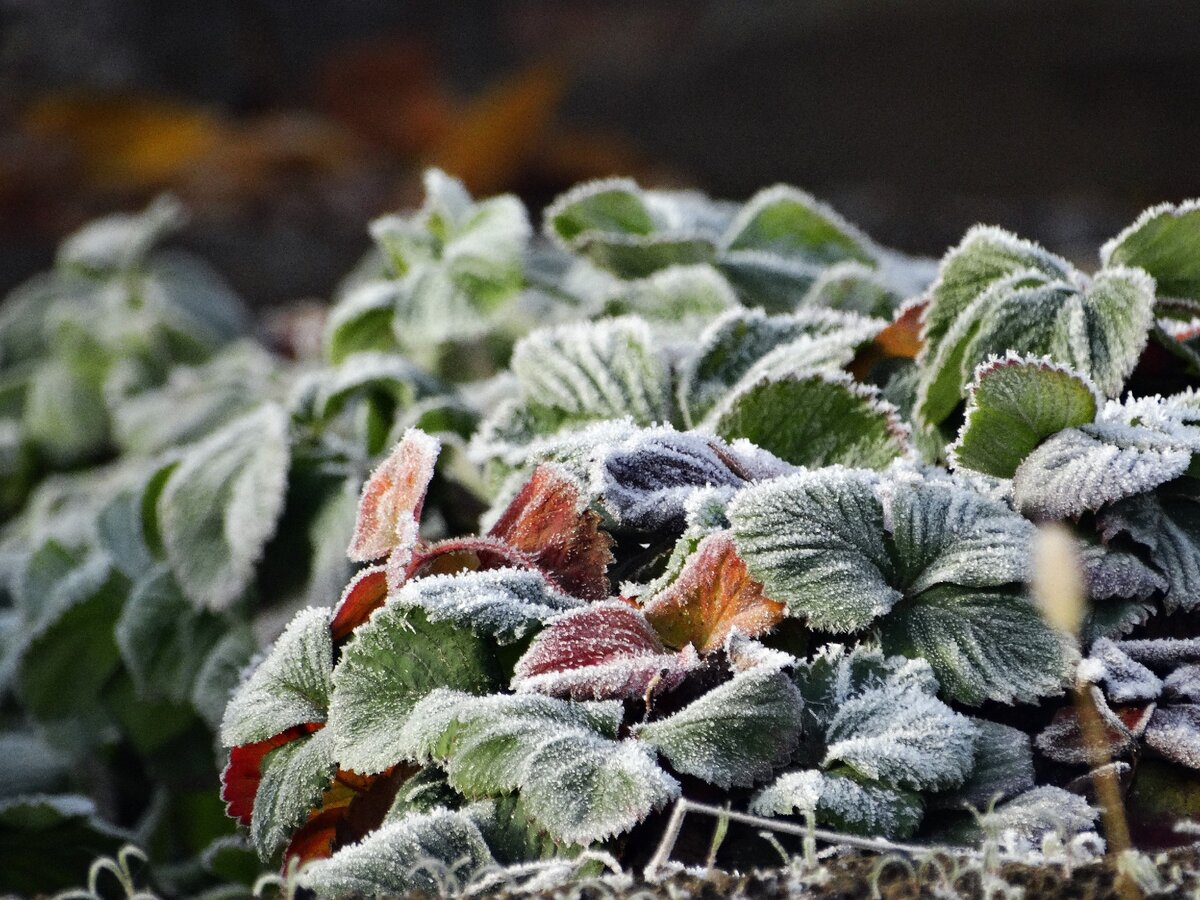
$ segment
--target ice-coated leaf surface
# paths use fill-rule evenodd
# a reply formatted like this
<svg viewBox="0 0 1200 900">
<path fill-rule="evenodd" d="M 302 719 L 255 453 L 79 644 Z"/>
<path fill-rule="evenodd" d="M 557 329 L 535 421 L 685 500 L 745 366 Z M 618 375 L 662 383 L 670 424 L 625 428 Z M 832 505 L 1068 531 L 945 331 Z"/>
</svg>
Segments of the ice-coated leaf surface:
<svg viewBox="0 0 1200 900">
<path fill-rule="evenodd" d="M 594 467 L 593 480 L 604 506 L 620 525 L 646 531 L 680 530 L 684 523 L 687 501 L 697 490 L 710 486 L 740 486 L 751 477 L 736 454 L 716 439 L 693 433 L 675 431 L 667 427 L 645 430 L 605 451 Z"/>
<path fill-rule="evenodd" d="M 759 363 L 769 356 L 782 357 L 791 370 L 840 368 L 852 361 L 856 347 L 870 340 L 879 325 L 870 320 L 845 314 L 812 310 L 789 315 L 769 316 L 760 310 L 736 310 L 716 318 L 699 338 L 696 347 L 682 362 L 677 390 L 680 406 L 690 424 L 700 422 L 724 396 L 745 379 L 753 377 Z"/>
<path fill-rule="evenodd" d="M 1101 248 L 1101 261 L 1106 266 L 1132 266 L 1145 270 L 1155 279 L 1159 296 L 1169 298 L 1200 298 L 1200 262 L 1195 251 L 1200 242 L 1200 204 L 1193 200 L 1176 205 L 1164 204 L 1145 210 L 1135 222 Z"/>
<path fill-rule="evenodd" d="M 1024 514 L 1041 518 L 1058 519 L 1078 516 L 1118 500 L 1147 492 L 1183 474 L 1191 463 L 1191 453 L 1185 449 L 1165 448 L 1144 448 L 1133 445 L 1122 446 L 1105 440 L 1103 436 L 1080 429 L 1071 428 L 1054 435 L 1027 456 L 1016 470 L 1013 479 L 1014 500 Z"/>
<path fill-rule="evenodd" d="M 628 317 L 592 323 L 567 325 L 535 331 L 516 345 L 511 364 L 528 402 L 568 420 L 597 420 L 627 417 L 644 426 L 673 419 L 670 375 L 665 361 L 656 349 L 656 342 L 647 324 L 638 318 Z"/>
<path fill-rule="evenodd" d="M 140 213 L 111 215 L 90 223 L 66 238 L 59 249 L 57 259 L 59 265 L 78 268 L 94 273 L 125 271 L 141 265 L 149 251 L 163 238 L 183 225 L 186 217 L 183 207 L 175 198 L 163 195 L 157 198 Z"/>
<path fill-rule="evenodd" d="M 126 666 L 140 694 L 147 697 L 163 697 L 175 703 L 184 703 L 189 700 L 193 684 L 208 655 L 226 631 L 226 624 L 208 610 L 198 609 L 186 599 L 165 566 L 148 573 L 134 588 L 123 608 L 115 630 L 116 639 Z"/>
<path fill-rule="evenodd" d="M 736 496 L 728 510 L 737 551 L 769 598 L 785 603 L 793 614 L 805 616 L 815 627 L 837 632 L 854 632 L 890 610 L 903 595 L 889 583 L 894 570 L 885 545 L 883 507 L 875 494 L 872 474 L 834 467 L 782 478 L 749 487 Z"/>
<path fill-rule="evenodd" d="M 668 652 L 642 613 L 623 602 L 614 600 L 577 609 L 551 621 L 515 666 L 513 689 L 581 699 L 641 698 L 651 690 L 670 691 L 699 663 L 695 649 L 689 646 L 677 653 Z"/>
<path fill-rule="evenodd" d="M 183 591 L 195 604 L 217 610 L 226 609 L 240 597 L 254 577 L 255 566 L 274 533 L 283 508 L 289 461 L 288 420 L 281 407 L 270 404 L 229 424 L 190 448 L 168 477 L 157 503 L 159 529 L 168 560 Z"/>
<path fill-rule="evenodd" d="M 577 484 L 563 472 L 552 465 L 540 465 L 489 531 L 489 535 L 522 552 L 568 594 L 590 600 L 603 600 L 610 594 L 606 569 L 612 561 L 612 539 L 600 529 L 600 515 L 585 507 L 585 501 Z"/>
<path fill-rule="evenodd" d="M 976 370 L 968 394 L 964 423 L 950 452 L 952 464 L 1004 478 L 1010 478 L 1024 459 L 1046 438 L 1060 431 L 1092 422 L 1101 406 L 1099 393 L 1086 377 L 1044 358 L 1025 357 L 1011 353 L 980 365 Z"/>
<path fill-rule="evenodd" d="M 1099 687 L 1092 685 L 1087 691 L 1103 725 L 1104 749 L 1109 757 L 1116 758 L 1128 753 L 1144 733 L 1156 709 L 1155 704 L 1139 704 L 1111 707 Z M 1057 712 L 1048 726 L 1036 736 L 1034 744 L 1042 754 L 1055 761 L 1074 765 L 1091 764 L 1095 750 L 1090 740 L 1085 739 L 1076 710 L 1066 706 Z"/>
<path fill-rule="evenodd" d="M 1017 839 L 1037 848 L 1046 832 L 1056 832 L 1068 836 L 1091 830 L 1099 817 L 1099 812 L 1082 797 L 1054 786 L 1040 786 L 1024 792 L 984 815 L 982 826 L 996 835 L 1014 834 Z"/>
<path fill-rule="evenodd" d="M 343 641 L 358 627 L 368 620 L 372 612 L 383 605 L 388 594 L 387 569 L 384 565 L 365 568 L 356 573 L 344 590 L 331 615 L 330 630 L 333 641 Z"/>
<path fill-rule="evenodd" d="M 1163 699 L 1167 701 L 1194 703 L 1200 703 L 1200 665 L 1188 664 L 1180 667 L 1171 672 L 1163 681 Z"/>
<path fill-rule="evenodd" d="M 401 730 L 414 705 L 437 687 L 481 693 L 495 686 L 494 663 L 491 649 L 483 638 L 450 622 L 431 623 L 420 609 L 390 603 L 374 613 L 367 623 L 359 627 L 344 648 L 333 677 L 333 690 L 329 706 L 328 727 L 333 732 L 337 758 L 341 766 L 362 774 L 379 773 L 405 757 Z"/>
<path fill-rule="evenodd" d="M 554 616 L 582 605 L 582 601 L 553 589 L 537 571 L 502 568 L 494 570 L 422 577 L 403 586 L 390 600 L 396 605 L 419 607 L 431 623 L 446 621 L 460 628 L 467 628 L 494 639 L 498 644 L 508 644 L 520 639 Z"/>
<path fill-rule="evenodd" d="M 886 621 L 882 634 L 884 650 L 889 653 L 920 656 L 931 662 L 944 694 L 972 706 L 988 699 L 1006 703 L 1030 702 L 1038 697 L 1062 693 L 1067 667 L 1067 651 L 1058 636 L 1049 628 L 1032 601 L 1021 595 L 990 589 L 965 589 L 940 585 L 897 607 Z"/>
<path fill-rule="evenodd" d="M 802 697 L 789 676 L 771 665 L 760 665 L 741 672 L 670 716 L 638 727 L 634 733 L 659 751 L 676 771 L 695 776 L 725 789 L 735 785 L 748 787 L 766 778 L 777 768 L 787 762 L 796 747 L 801 727 Z"/>
<path fill-rule="evenodd" d="M 261 765 L 261 781 L 255 796 L 251 822 L 251 838 L 261 859 L 268 861 L 274 852 L 288 840 L 296 828 L 303 823 L 310 810 L 316 807 L 336 768 L 331 737 L 327 729 L 321 729 L 310 736 L 302 737 L 271 750 L 263 759 Z"/>
<path fill-rule="evenodd" d="M 752 250 L 765 251 L 819 265 L 828 265 L 849 259 L 874 264 L 873 249 L 868 239 L 831 209 L 804 192 L 786 185 L 777 185 L 760 191 L 748 201 L 731 224 L 722 244 L 728 250 Z"/>
<path fill-rule="evenodd" d="M 353 561 L 368 562 L 386 556 L 398 548 L 403 549 L 416 543 L 421 512 L 440 446 L 439 440 L 415 429 L 410 429 L 363 485 L 355 531 L 347 553 Z"/>
<path fill-rule="evenodd" d="M 777 816 L 804 813 L 814 814 L 820 824 L 850 833 L 896 837 L 906 837 L 915 831 L 923 815 L 923 806 L 920 797 L 912 791 L 859 779 L 848 770 L 822 771 L 812 769 L 786 773 L 756 795 L 751 802 L 751 812 L 766 816 Z"/>
<path fill-rule="evenodd" d="M 649 278 L 625 284 L 604 299 L 598 312 L 603 316 L 639 315 L 651 323 L 664 325 L 663 332 L 673 338 L 681 338 L 685 332 L 697 330 L 727 310 L 742 308 L 736 295 L 726 280 L 709 265 L 671 267 L 654 273 Z"/>
<path fill-rule="evenodd" d="M 236 746 L 230 749 L 228 761 L 221 774 L 221 799 L 226 803 L 226 814 L 246 826 L 251 826 L 253 808 L 262 779 L 262 765 L 265 758 L 275 749 L 296 741 L 321 729 L 321 725 L 294 726 L 265 740 Z"/>
<path fill-rule="evenodd" d="M 1103 686 L 1110 701 L 1120 704 L 1155 701 L 1163 691 L 1163 683 L 1150 669 L 1132 659 L 1111 640 L 1101 639 L 1093 643 L 1088 659 L 1100 665 L 1099 681 Z"/>
<path fill-rule="evenodd" d="M 687 560 L 675 581 L 647 601 L 643 611 L 660 638 L 669 646 L 681 648 L 690 644 L 700 653 L 708 653 L 722 646 L 734 630 L 751 637 L 770 630 L 783 618 L 785 607 L 764 595 L 761 585 L 750 576 L 745 564 L 738 555 L 730 531 L 722 530 L 706 536 Z"/>
<path fill-rule="evenodd" d="M 979 810 L 987 809 L 991 803 L 1017 795 L 1034 787 L 1034 771 L 1031 741 L 1028 735 L 1014 727 L 973 717 L 972 722 L 976 732 L 974 758 L 969 775 L 962 785 L 937 797 L 933 803 L 943 809 L 961 809 L 966 805 Z"/>
<path fill-rule="evenodd" d="M 1200 705 L 1189 703 L 1177 705 L 1160 706 L 1153 714 L 1145 731 L 1144 740 L 1146 745 L 1167 759 L 1193 769 L 1200 769 Z"/>
<path fill-rule="evenodd" d="M 331 674 L 333 668 L 332 645 L 329 630 L 329 613 L 328 609 L 310 608 L 298 613 L 263 660 L 237 691 L 227 707 L 221 726 L 221 741 L 228 747 L 267 740 L 293 726 L 326 721 L 332 687 Z"/>
<path fill-rule="evenodd" d="M 1179 609 L 1190 610 L 1195 608 L 1200 597 L 1200 506 L 1191 498 L 1184 496 L 1160 497 L 1145 495 L 1130 498 L 1102 513 L 1100 521 L 1105 534 L 1109 536 L 1120 533 L 1126 534 L 1150 551 L 1153 563 L 1167 580 L 1168 585 L 1164 605 L 1168 611 Z"/>
<path fill-rule="evenodd" d="M 834 713 L 826 735 L 827 749 L 822 765 L 844 764 L 865 778 L 917 790 L 943 790 L 960 785 L 972 768 L 976 731 L 970 720 L 955 712 L 916 684 L 908 683 L 897 689 L 884 685 L 865 691 L 841 704 Z"/>
<path fill-rule="evenodd" d="M 807 292 L 803 301 L 803 306 L 833 309 L 890 319 L 904 299 L 878 271 L 858 262 L 850 261 L 835 264 L 819 275 Z"/>
<path fill-rule="evenodd" d="M 729 442 L 742 437 L 794 465 L 817 467 L 839 464 L 881 469 L 907 449 L 907 430 L 894 407 L 880 399 L 876 391 L 839 372 L 812 372 L 766 379 L 747 385 L 729 396 L 709 414 L 715 432 Z"/>
<path fill-rule="evenodd" d="M 398 821 L 384 825 L 357 843 L 343 848 L 329 859 L 315 861 L 305 868 L 299 879 L 300 885 L 322 897 L 404 895 L 414 892 L 437 895 L 447 882 L 465 884 L 477 873 L 496 864 L 480 831 L 466 814 L 445 810 L 436 810 L 428 813 L 410 815 Z"/>
<path fill-rule="evenodd" d="M 519 790 L 528 812 L 554 839 L 583 845 L 624 832 L 679 793 L 679 785 L 655 764 L 649 749 L 635 740 L 615 740 L 622 709 L 617 703 L 580 704 L 534 695 L 503 695 L 479 698 L 444 693 L 432 696 L 413 715 L 423 736 L 420 756 L 441 760 L 453 785 L 468 796 L 482 796 Z"/>
</svg>

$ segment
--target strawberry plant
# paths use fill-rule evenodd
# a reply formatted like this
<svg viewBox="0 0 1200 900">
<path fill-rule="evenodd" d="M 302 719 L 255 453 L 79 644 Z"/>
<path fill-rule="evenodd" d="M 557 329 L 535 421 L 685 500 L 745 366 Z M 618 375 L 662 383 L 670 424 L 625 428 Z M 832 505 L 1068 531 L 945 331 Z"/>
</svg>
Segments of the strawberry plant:
<svg viewBox="0 0 1200 900">
<path fill-rule="evenodd" d="M 998 229 L 976 227 L 938 264 L 889 251 L 797 189 L 772 187 L 740 205 L 613 180 L 579 186 L 546 209 L 541 236 L 515 197 L 475 200 L 451 177 L 429 172 L 422 209 L 373 224 L 376 246 L 337 291 L 320 358 L 285 359 L 255 342 L 231 293 L 201 264 L 152 247 L 178 214 L 166 205 L 90 227 L 65 243 L 57 271 L 17 290 L 0 315 L 0 363 L 6 374 L 3 493 L 0 741 L 14 763 L 0 806 L 1 888 L 33 891 L 79 884 L 78 868 L 134 839 L 148 848 L 158 885 L 180 893 L 243 880 L 260 864 L 300 865 L 297 883 L 322 895 L 430 890 L 550 860 L 558 873 L 590 873 L 601 849 L 626 866 L 646 862 L 668 805 L 680 796 L 866 836 L 966 845 L 982 837 L 969 805 L 1014 848 L 1098 827 L 1090 781 L 1097 759 L 1066 693 L 1081 693 L 1106 728 L 1106 770 L 1119 776 L 1137 838 L 1162 846 L 1189 806 L 1200 749 L 1193 642 L 1200 585 L 1199 447 L 1200 216 L 1193 205 L 1154 207 L 1104 247 L 1094 274 Z M 1033 542 L 1047 521 L 1068 529 L 1088 597 L 1078 634 L 1058 632 L 1031 598 Z M 732 839 L 718 861 L 737 866 L 746 841 Z"/>
</svg>

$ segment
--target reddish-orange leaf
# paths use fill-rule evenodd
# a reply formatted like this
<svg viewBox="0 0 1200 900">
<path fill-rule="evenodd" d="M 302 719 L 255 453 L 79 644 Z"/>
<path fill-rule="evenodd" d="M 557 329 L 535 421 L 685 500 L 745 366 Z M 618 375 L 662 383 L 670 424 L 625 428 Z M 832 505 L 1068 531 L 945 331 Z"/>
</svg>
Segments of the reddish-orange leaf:
<svg viewBox="0 0 1200 900">
<path fill-rule="evenodd" d="M 610 594 L 606 568 L 613 560 L 611 537 L 600 529 L 600 515 L 585 508 L 578 488 L 570 479 L 551 466 L 539 466 L 488 534 L 523 552 L 558 585 L 568 593 L 589 600 L 603 600 Z"/>
<path fill-rule="evenodd" d="M 769 630 L 784 618 L 785 606 L 765 596 L 761 585 L 750 576 L 745 564 L 737 554 L 731 534 L 726 530 L 705 537 L 675 581 L 649 601 L 644 610 L 646 617 L 666 645 L 678 648 L 691 644 L 702 654 L 721 648 L 734 628 L 751 637 Z"/>
<path fill-rule="evenodd" d="M 301 737 L 319 730 L 323 725 L 317 722 L 290 728 L 269 739 L 232 748 L 229 756 L 229 760 L 221 775 L 221 799 L 226 802 L 226 814 L 244 824 L 249 827 L 255 798 L 262 777 L 261 766 L 263 759 L 270 751 Z"/>
<path fill-rule="evenodd" d="M 359 504 L 355 533 L 347 552 L 351 560 L 362 562 L 370 562 L 391 554 L 394 550 L 409 548 L 416 543 L 421 512 L 440 446 L 438 440 L 416 429 L 409 429 L 390 455 L 371 475 L 364 486 Z"/>
<path fill-rule="evenodd" d="M 385 567 L 377 566 L 361 570 L 348 585 L 334 609 L 330 627 L 332 639 L 336 642 L 348 637 L 357 627 L 367 621 L 373 611 L 383 605 L 388 592 L 388 588 Z"/>
<path fill-rule="evenodd" d="M 928 304 L 927 300 L 919 299 L 903 305 L 892 322 L 876 335 L 872 343 L 861 349 L 848 369 L 858 380 L 865 380 L 876 363 L 888 358 L 916 358 L 923 346 L 921 335 L 924 314 Z"/>
</svg>

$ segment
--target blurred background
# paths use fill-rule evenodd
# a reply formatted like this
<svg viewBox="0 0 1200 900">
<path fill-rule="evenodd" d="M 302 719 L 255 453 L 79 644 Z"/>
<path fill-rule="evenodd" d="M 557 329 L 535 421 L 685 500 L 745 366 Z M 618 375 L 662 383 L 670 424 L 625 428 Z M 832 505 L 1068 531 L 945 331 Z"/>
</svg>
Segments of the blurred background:
<svg viewBox="0 0 1200 900">
<path fill-rule="evenodd" d="M 459 176 L 478 194 L 515 190 L 536 209 L 577 180 L 624 173 L 652 185 L 686 185 L 737 200 L 776 180 L 796 183 L 828 201 L 880 241 L 909 252 L 939 255 L 977 220 L 1004 225 L 1092 266 L 1097 246 L 1152 203 L 1200 194 L 1200 12 L 1194 0 L 913 0 L 903 1 L 510 0 L 506 2 L 358 0 L 0 0 L 0 293 L 51 263 L 56 241 L 95 214 L 136 207 L 164 189 L 178 194 L 194 212 L 184 241 L 209 258 L 252 303 L 262 306 L 326 296 L 368 245 L 365 223 L 381 212 L 418 203 L 420 169 L 434 163 Z"/>
</svg>

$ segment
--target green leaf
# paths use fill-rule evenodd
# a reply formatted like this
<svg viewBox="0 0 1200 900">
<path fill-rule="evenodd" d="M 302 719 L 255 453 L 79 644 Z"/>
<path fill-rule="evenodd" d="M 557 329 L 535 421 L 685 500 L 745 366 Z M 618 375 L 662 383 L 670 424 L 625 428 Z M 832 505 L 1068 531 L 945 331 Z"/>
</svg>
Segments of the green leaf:
<svg viewBox="0 0 1200 900">
<path fill-rule="evenodd" d="M 883 507 L 875 494 L 873 476 L 868 472 L 830 468 L 764 482 L 741 491 L 729 506 L 728 513 L 739 555 L 770 598 L 785 603 L 793 614 L 805 616 L 812 627 L 842 633 L 857 631 L 890 610 L 903 595 L 889 583 L 894 571 L 884 541 Z"/>
<path fill-rule="evenodd" d="M 114 627 L 120 614 L 126 591 L 125 580 L 103 560 L 94 560 L 94 564 L 85 564 L 58 583 L 46 601 L 52 613 L 31 628 L 24 640 L 17 673 L 17 691 L 29 712 L 40 719 L 56 719 L 80 714 L 93 709 L 109 678 L 119 666 L 120 656 L 114 637 Z"/>
<path fill-rule="evenodd" d="M 895 291 L 875 269 L 858 262 L 851 261 L 836 264 L 825 270 L 812 285 L 802 301 L 803 306 L 825 308 L 890 319 L 902 304 L 904 297 Z"/>
<path fill-rule="evenodd" d="M 391 328 L 393 315 L 404 288 L 392 282 L 370 281 L 347 292 L 331 310 L 326 324 L 325 339 L 326 353 L 331 363 L 338 364 L 357 353 L 376 352 L 393 353 L 399 349 L 399 343 Z"/>
<path fill-rule="evenodd" d="M 143 212 L 132 214 L 115 214 L 93 221 L 63 240 L 57 255 L 57 265 L 66 268 L 76 268 L 94 274 L 120 272 L 139 267 L 153 246 L 166 236 L 180 228 L 185 220 L 185 212 L 178 200 L 164 194 L 151 202 Z"/>
<path fill-rule="evenodd" d="M 896 690 L 891 684 L 873 688 L 847 700 L 836 709 L 826 734 L 827 750 L 821 766 L 844 765 L 866 779 L 916 790 L 942 790 L 960 785 L 971 770 L 975 748 L 976 731 L 969 720 L 921 689 L 919 685 L 908 683 Z"/>
<path fill-rule="evenodd" d="M 260 858 L 266 863 L 305 820 L 309 812 L 317 806 L 323 792 L 328 788 L 336 767 L 331 736 L 328 729 L 322 729 L 309 736 L 303 736 L 274 749 L 265 756 L 261 764 L 262 777 L 254 798 L 250 835 Z"/>
<path fill-rule="evenodd" d="M 1136 435 L 1129 434 L 1129 441 L 1118 430 L 1087 427 L 1061 431 L 1044 442 L 1021 463 L 1013 477 L 1013 496 L 1015 504 L 1027 516 L 1052 519 L 1074 518 L 1121 499 L 1144 494 L 1184 474 L 1191 463 L 1192 453 L 1186 449 L 1168 446 L 1153 447 L 1139 446 Z"/>
<path fill-rule="evenodd" d="M 177 704 L 188 703 L 195 679 L 207 656 L 225 633 L 227 625 L 209 611 L 196 609 L 182 594 L 170 573 L 164 566 L 147 573 L 133 588 L 116 624 L 115 635 L 122 657 L 140 695 L 153 699 L 166 699 Z"/>
<path fill-rule="evenodd" d="M 529 813 L 555 840 L 585 845 L 626 831 L 678 794 L 679 786 L 655 764 L 647 747 L 633 740 L 614 740 L 623 713 L 619 703 L 577 703 L 534 695 L 499 695 L 480 698 L 442 692 L 429 698 L 411 715 L 412 729 L 420 738 L 408 737 L 423 757 L 431 756 L 444 764 L 451 784 L 470 797 L 519 790 Z"/>
<path fill-rule="evenodd" d="M 880 469 L 904 453 L 907 446 L 907 429 L 892 406 L 879 398 L 876 389 L 859 384 L 843 373 L 811 372 L 776 378 L 766 378 L 735 391 L 709 415 L 716 433 L 729 442 L 742 437 L 792 464 L 816 468 L 837 464 Z"/>
<path fill-rule="evenodd" d="M 51 359 L 39 366 L 31 379 L 26 398 L 23 423 L 25 438 L 56 467 L 61 468 L 82 462 L 101 453 L 109 442 L 109 421 L 100 385 L 92 373 L 77 371 L 61 361 Z"/>
<path fill-rule="evenodd" d="M 906 837 L 915 832 L 923 816 L 923 805 L 919 796 L 910 791 L 865 780 L 848 770 L 820 771 L 816 769 L 786 773 L 756 795 L 751 804 L 751 811 L 759 815 L 776 816 L 803 813 L 814 814 L 818 823 L 847 833 L 897 838 Z"/>
<path fill-rule="evenodd" d="M 786 185 L 778 185 L 761 191 L 748 201 L 730 226 L 722 245 L 727 250 L 759 250 L 824 266 L 850 259 L 872 265 L 874 257 L 869 240 L 833 211 L 802 191 Z"/>
<path fill-rule="evenodd" d="M 944 695 L 966 704 L 976 705 L 988 699 L 1005 703 L 1032 702 L 1040 697 L 1062 693 L 1067 670 L 1067 652 L 1059 637 L 1051 630 L 1029 598 L 992 589 L 966 589 L 954 585 L 936 586 L 898 605 L 888 617 L 882 632 L 883 649 L 889 654 L 919 656 L 931 662 Z"/>
<path fill-rule="evenodd" d="M 332 685 L 333 655 L 328 610 L 308 608 L 297 613 L 266 657 L 238 689 L 226 708 L 220 731 L 222 743 L 227 747 L 263 741 L 297 725 L 325 722 L 330 709 Z"/>
<path fill-rule="evenodd" d="M 526 398 L 536 406 L 555 411 L 570 420 L 600 420 L 630 416 L 637 424 L 648 425 L 673 419 L 670 371 L 646 322 L 631 317 L 608 321 L 564 326 L 536 331 L 520 342 L 514 351 L 511 365 Z"/>
<path fill-rule="evenodd" d="M 1200 299 L 1200 260 L 1196 252 L 1200 242 L 1200 203 L 1193 200 L 1174 205 L 1164 204 L 1145 210 L 1135 222 L 1102 247 L 1100 255 L 1103 266 L 1131 266 L 1143 269 L 1155 279 L 1159 298 L 1187 298 Z"/>
<path fill-rule="evenodd" d="M 1152 563 L 1165 576 L 1168 585 L 1163 604 L 1168 612 L 1179 609 L 1194 610 L 1200 603 L 1200 505 L 1191 497 L 1140 495 L 1121 502 L 1101 514 L 1100 525 L 1107 540 L 1119 533 L 1127 534 L 1136 542 L 1149 550 Z"/>
<path fill-rule="evenodd" d="M 670 326 L 669 334 L 678 338 L 681 328 L 705 326 L 713 318 L 731 309 L 738 309 L 741 305 L 729 284 L 717 271 L 708 266 L 683 266 L 664 269 L 643 280 L 625 284 L 604 299 L 598 311 L 598 316 L 611 317 L 637 315 L 652 323 Z"/>
<path fill-rule="evenodd" d="M 791 678 L 770 666 L 761 666 L 734 675 L 733 679 L 709 691 L 682 709 L 665 718 L 637 727 L 634 734 L 664 755 L 676 771 L 695 776 L 724 789 L 734 786 L 747 787 L 768 777 L 775 768 L 787 762 L 795 748 L 800 734 L 803 701 Z"/>
<path fill-rule="evenodd" d="M 340 765 L 366 775 L 380 772 L 407 757 L 407 745 L 402 730 L 414 706 L 433 690 L 441 687 L 481 694 L 495 687 L 497 676 L 489 642 L 467 629 L 461 629 L 449 622 L 431 623 L 419 609 L 390 604 L 375 612 L 367 623 L 359 627 L 346 645 L 333 676 L 334 689 L 329 712 L 329 727 L 333 734 Z"/>
<path fill-rule="evenodd" d="M 838 369 L 851 363 L 857 346 L 870 340 L 878 325 L 856 316 L 820 310 L 803 311 L 791 316 L 768 316 L 760 310 L 730 311 L 713 321 L 698 340 L 696 349 L 686 357 L 681 366 L 677 395 L 680 406 L 689 422 L 696 423 L 705 417 L 720 400 L 738 384 L 753 380 L 775 367 L 766 357 L 778 357 L 782 371 L 818 368 Z"/>
<path fill-rule="evenodd" d="M 622 178 L 602 181 L 595 181 L 576 187 L 556 200 L 544 213 L 548 231 L 563 241 L 572 241 L 581 235 L 593 232 L 627 235 L 648 235 L 655 229 L 655 223 L 641 196 L 641 191 L 634 182 Z"/>
<path fill-rule="evenodd" d="M 998 799 L 1003 800 L 1031 789 L 1034 785 L 1033 755 L 1029 736 L 1016 728 L 983 719 L 971 719 L 976 731 L 974 759 L 969 777 L 962 785 L 933 799 L 930 805 L 945 809 L 962 809 L 966 805 L 982 811 Z"/>
<path fill-rule="evenodd" d="M 266 404 L 259 410 L 233 422 L 187 450 L 178 466 L 170 473 L 158 501 L 159 524 L 167 558 L 182 589 L 194 604 L 216 610 L 227 609 L 244 593 L 254 578 L 254 569 L 275 529 L 283 507 L 289 461 L 288 420 L 281 407 Z"/>
<path fill-rule="evenodd" d="M 242 673 L 251 660 L 257 648 L 250 630 L 244 626 L 231 629 L 221 639 L 207 656 L 196 675 L 189 698 L 192 706 L 211 729 L 218 731 L 226 708 L 239 683 Z"/>
<path fill-rule="evenodd" d="M 1093 421 L 1100 407 L 1099 393 L 1087 377 L 1051 361 L 1012 353 L 979 366 L 969 390 L 966 414 L 957 441 L 949 448 L 950 464 L 1010 479 L 1022 461 L 1044 440 L 1057 432 Z"/>
<path fill-rule="evenodd" d="M 495 862 L 479 829 L 465 813 L 439 810 L 424 814 L 413 814 L 377 829 L 359 842 L 342 848 L 330 858 L 312 861 L 299 876 L 299 885 L 322 897 L 365 896 L 402 896 L 416 893 L 435 896 L 444 891 L 446 884 L 466 885 L 474 875 L 494 866 Z"/>
</svg>

